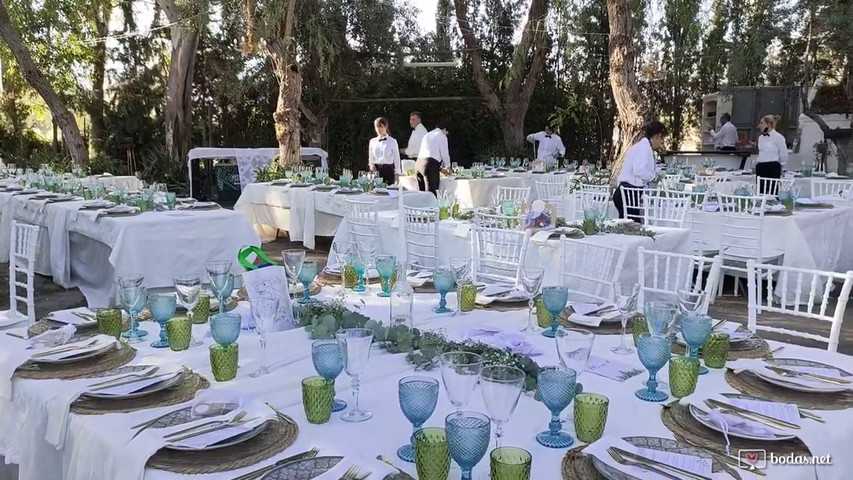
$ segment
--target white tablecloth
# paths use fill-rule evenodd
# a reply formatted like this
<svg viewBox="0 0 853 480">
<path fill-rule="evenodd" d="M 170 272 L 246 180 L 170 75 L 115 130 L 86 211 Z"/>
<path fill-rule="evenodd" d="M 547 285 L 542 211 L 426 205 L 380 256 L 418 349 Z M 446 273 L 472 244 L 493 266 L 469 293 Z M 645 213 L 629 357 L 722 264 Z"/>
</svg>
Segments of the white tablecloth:
<svg viewBox="0 0 853 480">
<path fill-rule="evenodd" d="M 370 421 L 354 424 L 341 421 L 338 413 L 325 425 L 310 425 L 306 421 L 301 404 L 300 379 L 315 374 L 310 355 L 310 341 L 302 328 L 269 335 L 271 363 L 277 367 L 271 375 L 254 379 L 247 375 L 256 367 L 259 354 L 257 336 L 243 331 L 240 338 L 240 366 L 237 381 L 220 384 L 213 382 L 213 389 L 232 389 L 273 404 L 299 422 L 299 435 L 294 445 L 263 464 L 315 447 L 324 455 L 343 455 L 380 479 L 392 470 L 373 460 L 379 453 L 396 460 L 395 449 L 408 442 L 413 429 L 399 409 L 396 391 L 400 377 L 415 374 L 441 378 L 438 370 L 415 372 L 403 354 L 392 355 L 375 347 L 362 382 L 360 406 L 375 413 Z M 106 477 L 103 468 L 108 458 L 125 445 L 132 434 L 129 427 L 183 406 L 173 406 L 123 414 L 71 416 L 64 449 L 58 451 L 44 440 L 46 404 L 69 380 L 14 380 L 14 399 L 0 402 L 0 451 L 10 462 L 21 464 L 20 480 L 118 480 Z M 660 420 L 661 404 L 640 401 L 633 392 L 641 388 L 647 373 L 620 383 L 585 372 L 579 379 L 585 391 L 601 393 L 611 399 L 605 435 L 674 437 Z M 559 479 L 560 463 L 567 450 L 544 448 L 535 442 L 535 434 L 546 429 L 551 413 L 530 395 L 523 395 L 513 416 L 505 428 L 504 445 L 522 446 L 533 454 L 531 479 Z M 417 295 L 415 301 L 416 326 L 423 329 L 444 329 L 450 338 L 458 338 L 462 328 L 485 324 L 513 331 L 526 322 L 526 312 L 479 311 L 466 315 L 437 317 L 428 310 L 437 302 L 437 295 Z M 809 447 L 814 455 L 832 455 L 833 465 L 818 468 L 820 480 L 846 480 L 853 469 L 848 449 L 853 439 L 853 419 L 849 410 L 816 412 L 826 419 L 826 437 Z M 206 343 L 182 353 L 152 349 L 143 343 L 135 364 L 174 358 L 210 378 L 207 347 L 211 342 L 207 325 L 196 325 L 193 332 Z M 826 362 L 853 371 L 853 357 L 788 344 L 776 357 L 799 358 Z M 388 301 L 372 294 L 361 296 L 349 292 L 347 302 L 377 320 L 388 319 Z M 769 465 L 766 479 L 801 480 L 818 478 L 812 466 Z M 614 356 L 609 349 L 619 343 L 618 335 L 596 337 L 592 355 L 609 358 L 643 369 L 636 355 Z M 173 480 L 188 479 L 227 480 L 257 467 L 200 476 L 179 475 L 150 469 L 145 471 L 145 480 Z M 713 370 L 699 379 L 698 393 L 736 392 L 724 381 L 723 370 Z M 553 341 L 533 333 L 527 339 L 545 351 L 544 355 L 532 358 L 541 366 L 559 364 Z M 453 411 L 442 385 L 436 410 L 425 426 L 444 426 L 444 417 Z M 350 401 L 349 381 L 344 373 L 337 381 L 337 397 Z M 473 395 L 467 409 L 486 412 L 479 388 Z M 489 468 L 488 454 L 474 469 L 475 479 Z M 337 295 L 337 289 L 327 288 L 320 295 L 327 298 Z M 414 474 L 414 465 L 396 461 L 404 469 Z M 0 343 L 19 340 L 1 335 Z M 666 366 L 658 375 L 664 379 L 669 375 Z M 744 480 L 753 478 L 751 474 L 739 470 Z M 449 303 L 455 306 L 454 294 L 449 295 Z M 771 348 L 781 345 L 770 341 Z"/>
<path fill-rule="evenodd" d="M 533 179 L 542 175 L 527 173 L 522 173 L 504 172 L 502 177 L 475 179 L 459 179 L 452 177 L 441 177 L 439 190 L 446 190 L 455 196 L 461 208 L 489 207 L 493 206 L 493 198 L 499 186 L 510 187 L 531 187 L 531 199 L 535 199 L 536 191 L 535 184 Z M 399 178 L 400 185 L 407 190 L 418 190 L 417 178 L 413 176 L 404 176 Z"/>
</svg>

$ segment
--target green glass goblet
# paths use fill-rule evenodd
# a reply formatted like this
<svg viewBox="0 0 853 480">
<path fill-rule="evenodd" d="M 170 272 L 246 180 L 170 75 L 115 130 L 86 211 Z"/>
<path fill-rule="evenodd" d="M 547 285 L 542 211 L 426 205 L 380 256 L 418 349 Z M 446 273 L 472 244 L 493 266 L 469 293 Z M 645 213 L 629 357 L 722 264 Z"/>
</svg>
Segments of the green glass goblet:
<svg viewBox="0 0 853 480">
<path fill-rule="evenodd" d="M 236 342 L 228 345 L 213 344 L 209 348 L 211 368 L 215 381 L 222 382 L 233 380 L 236 376 L 238 367 L 239 351 L 239 346 Z"/>
<path fill-rule="evenodd" d="M 101 309 L 96 309 L 95 316 L 98 327 L 100 333 L 119 339 L 123 330 L 123 321 L 122 310 L 115 308 L 99 308 Z"/>
<path fill-rule="evenodd" d="M 517 447 L 499 447 L 491 451 L 490 456 L 490 480 L 529 480 L 531 475 L 532 456 L 530 452 Z"/>
<path fill-rule="evenodd" d="M 414 436 L 415 461 L 417 476 L 421 480 L 447 480 L 450 469 L 450 458 L 449 447 L 444 428 L 429 427 L 418 430 Z"/>
<path fill-rule="evenodd" d="M 679 398 L 685 397 L 693 393 L 696 387 L 699 374 L 699 360 L 691 357 L 678 356 L 674 356 L 670 359 L 669 366 L 669 381 L 670 391 L 674 397 Z"/>
<path fill-rule="evenodd" d="M 594 393 L 584 392 L 576 395 L 574 401 L 574 420 L 576 435 L 579 440 L 586 443 L 593 443 L 602 437 L 608 416 L 609 400 L 606 396 Z"/>
<path fill-rule="evenodd" d="M 302 380 L 302 390 L 303 406 L 308 422 L 314 424 L 323 424 L 329 421 L 331 416 L 334 399 L 334 381 L 326 379 L 320 376 L 311 376 Z"/>
<path fill-rule="evenodd" d="M 169 343 L 169 346 L 172 351 L 183 351 L 189 349 L 192 332 L 192 321 L 187 317 L 176 317 L 167 321 L 166 324 L 167 339 Z"/>
<path fill-rule="evenodd" d="M 725 367 L 729 346 L 729 334 L 722 332 L 713 332 L 704 345 L 702 349 L 702 355 L 705 361 L 705 365 L 710 368 L 720 369 Z"/>
</svg>

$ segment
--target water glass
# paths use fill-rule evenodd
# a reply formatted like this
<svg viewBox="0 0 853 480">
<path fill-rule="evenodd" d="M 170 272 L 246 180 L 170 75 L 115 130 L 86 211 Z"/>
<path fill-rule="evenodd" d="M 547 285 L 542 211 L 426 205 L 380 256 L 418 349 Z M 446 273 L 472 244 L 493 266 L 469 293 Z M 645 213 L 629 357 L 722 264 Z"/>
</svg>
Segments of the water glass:
<svg viewBox="0 0 853 480">
<path fill-rule="evenodd" d="M 342 350 L 344 369 L 351 378 L 351 386 L 354 404 L 353 409 L 341 416 L 342 420 L 350 422 L 361 422 L 372 418 L 372 412 L 361 410 L 359 403 L 360 377 L 366 371 L 373 339 L 373 333 L 370 329 L 358 328 L 340 330 L 336 336 Z"/>
<path fill-rule="evenodd" d="M 439 358 L 443 383 L 451 404 L 459 411 L 466 407 L 479 380 L 479 376 L 483 365 L 483 358 L 479 355 L 473 353 L 458 351 L 442 353 Z"/>
<path fill-rule="evenodd" d="M 656 334 L 668 334 L 671 327 L 674 323 L 678 309 L 674 303 L 655 301 L 651 301 L 645 303 L 644 313 L 647 323 L 649 333 Z"/>
<path fill-rule="evenodd" d="M 279 310 L 280 300 L 279 296 L 271 296 L 269 297 L 261 297 L 253 300 L 250 304 L 251 311 L 255 325 L 255 331 L 260 335 L 261 357 L 261 364 L 258 369 L 249 375 L 254 378 L 265 375 L 269 373 L 268 365 L 267 336 L 272 327 Z"/>
<path fill-rule="evenodd" d="M 688 357 L 698 360 L 698 354 L 699 348 L 703 346 L 711 335 L 712 329 L 712 319 L 709 315 L 695 314 L 682 315 L 681 322 L 681 330 L 684 340 L 688 346 Z M 706 367 L 700 365 L 699 370 L 700 375 L 706 374 L 708 371 Z"/>
<path fill-rule="evenodd" d="M 473 283 L 465 283 L 457 286 L 457 295 L 459 312 L 466 313 L 474 310 L 476 306 L 477 288 Z"/>
<path fill-rule="evenodd" d="M 593 443 L 602 437 L 608 416 L 609 400 L 606 396 L 595 393 L 584 392 L 576 395 L 574 399 L 574 420 L 575 430 L 578 440 L 587 443 Z"/>
<path fill-rule="evenodd" d="M 624 284 L 616 282 L 613 287 L 614 289 L 615 303 L 620 315 L 622 329 L 619 346 L 611 348 L 611 351 L 617 354 L 624 355 L 630 354 L 635 351 L 625 345 L 625 335 L 628 316 L 634 312 L 640 288 L 639 284 Z"/>
<path fill-rule="evenodd" d="M 320 376 L 334 382 L 343 369 L 343 356 L 341 348 L 337 340 L 318 340 L 312 343 L 312 361 L 315 369 Z M 344 410 L 347 406 L 346 402 L 336 398 L 333 403 L 332 412 L 338 412 Z"/>
<path fill-rule="evenodd" d="M 453 287 L 456 280 L 454 270 L 448 266 L 440 266 L 435 269 L 433 277 L 434 284 L 440 295 L 440 300 L 439 305 L 433 308 L 434 312 L 439 314 L 452 313 L 452 309 L 447 308 L 446 295 Z"/>
<path fill-rule="evenodd" d="M 206 263 L 206 268 L 211 284 L 211 286 L 219 301 L 219 313 L 223 313 L 225 308 L 226 299 L 231 295 L 234 285 L 234 277 L 231 272 L 232 262 L 227 260 L 215 261 Z"/>
<path fill-rule="evenodd" d="M 291 293 L 291 299 L 295 298 L 295 289 L 303 263 L 305 260 L 305 250 L 301 249 L 290 249 L 282 251 L 282 257 L 286 275 L 289 283 L 293 285 Z"/>
<path fill-rule="evenodd" d="M 404 326 L 409 329 L 413 329 L 413 316 L 414 290 L 404 278 L 395 285 L 391 294 L 390 307 L 390 326 Z M 397 275 L 403 275 L 406 270 L 405 264 L 400 263 L 396 271 Z"/>
<path fill-rule="evenodd" d="M 438 398 L 439 382 L 433 378 L 422 376 L 406 376 L 398 382 L 398 398 L 401 409 L 406 417 L 413 425 L 413 432 L 410 442 L 414 441 L 414 435 L 431 416 L 436 408 Z M 414 443 L 410 443 L 401 447 L 397 451 L 397 456 L 402 460 L 411 463 L 415 462 Z"/>
<path fill-rule="evenodd" d="M 433 427 L 429 427 L 418 430 L 414 436 L 414 444 L 415 460 L 417 476 L 419 480 L 447 480 L 450 469 L 450 454 L 445 429 Z"/>
<path fill-rule="evenodd" d="M 568 300 L 568 289 L 564 286 L 547 286 L 542 289 L 542 300 L 545 307 L 552 315 L 550 329 L 543 331 L 542 335 L 549 338 L 555 338 L 558 326 L 558 318 L 560 314 L 566 307 Z"/>
<path fill-rule="evenodd" d="M 123 321 L 122 310 L 115 308 L 100 308 L 95 310 L 95 316 L 99 332 L 106 335 L 119 339 L 123 329 Z"/>
<path fill-rule="evenodd" d="M 669 366 L 669 379 L 670 391 L 675 398 L 682 398 L 688 396 L 694 392 L 698 381 L 700 365 L 698 359 L 682 356 L 674 356 L 670 359 Z"/>
<path fill-rule="evenodd" d="M 210 326 L 212 337 L 217 344 L 225 346 L 236 342 L 240 334 L 242 327 L 242 319 L 240 314 L 232 313 L 219 313 L 210 316 Z"/>
<path fill-rule="evenodd" d="M 538 267 L 523 267 L 521 271 L 521 283 L 528 297 L 528 320 L 526 326 L 520 330 L 523 332 L 526 331 L 536 332 L 538 330 L 537 326 L 533 321 L 533 312 L 535 305 L 535 300 L 541 286 L 545 272 L 544 268 Z"/>
<path fill-rule="evenodd" d="M 358 251 L 357 249 L 351 249 L 348 254 L 348 265 L 352 267 L 357 277 L 357 284 L 352 290 L 356 292 L 363 292 L 367 291 L 364 282 L 364 276 L 367 270 L 367 263 L 363 253 Z"/>
<path fill-rule="evenodd" d="M 649 372 L 649 378 L 646 384 L 647 388 L 636 391 L 635 395 L 642 400 L 652 402 L 661 402 L 668 398 L 667 394 L 657 390 L 658 383 L 656 379 L 656 374 L 667 362 L 671 356 L 671 340 L 668 335 L 660 334 L 644 333 L 639 336 L 637 348 L 640 361 Z"/>
<path fill-rule="evenodd" d="M 239 345 L 235 343 L 225 345 L 217 344 L 209 346 L 211 370 L 216 381 L 221 382 L 229 381 L 234 379 L 238 370 L 239 350 Z"/>
<path fill-rule="evenodd" d="M 166 202 L 168 210 L 175 210 L 176 206 L 176 193 L 174 192 L 167 192 L 166 195 Z"/>
<path fill-rule="evenodd" d="M 526 450 L 516 447 L 499 447 L 491 451 L 490 456 L 490 480 L 529 480 L 531 475 L 532 455 Z"/>
<path fill-rule="evenodd" d="M 479 412 L 463 411 L 458 411 L 447 416 L 445 420 L 445 430 L 451 458 L 459 465 L 462 471 L 461 480 L 471 480 L 473 467 L 477 465 L 486 453 L 490 439 L 490 419 Z"/>
<path fill-rule="evenodd" d="M 596 223 L 599 216 L 599 212 L 597 208 L 585 208 L 583 212 L 584 216 L 582 225 L 583 229 L 583 233 L 586 235 L 594 235 L 596 230 Z"/>
<path fill-rule="evenodd" d="M 380 276 L 381 288 L 383 290 L 376 295 L 386 298 L 391 296 L 391 278 L 394 273 L 397 266 L 396 256 L 388 255 L 378 255 L 375 260 L 377 270 Z"/>
<path fill-rule="evenodd" d="M 169 319 L 166 323 L 166 329 L 169 346 L 172 351 L 183 351 L 188 349 L 190 345 L 192 333 L 192 323 L 190 319 L 182 316 Z"/>
<path fill-rule="evenodd" d="M 329 421 L 332 412 L 334 393 L 334 382 L 320 376 L 311 376 L 302 380 L 302 395 L 303 405 L 306 417 L 309 423 L 314 424 L 323 424 Z"/>
<path fill-rule="evenodd" d="M 575 440 L 566 432 L 561 430 L 562 426 L 560 419 L 560 413 L 570 405 L 576 393 L 582 392 L 582 385 L 576 382 L 577 376 L 576 370 L 566 369 L 560 366 L 546 366 L 541 368 L 537 380 L 538 393 L 543 403 L 551 411 L 551 418 L 548 431 L 540 432 L 536 437 L 537 443 L 550 448 L 566 448 L 572 445 Z"/>
<path fill-rule="evenodd" d="M 312 301 L 310 294 L 310 286 L 317 275 L 318 269 L 316 261 L 303 261 L 297 277 L 303 286 L 303 296 L 297 303 L 304 304 L 311 303 Z"/>
<path fill-rule="evenodd" d="M 449 258 L 449 266 L 454 271 L 457 287 L 467 281 L 470 274 L 470 272 L 472 261 L 470 257 L 458 256 L 453 256 Z"/>
<path fill-rule="evenodd" d="M 710 336 L 702 348 L 702 355 L 705 361 L 705 365 L 710 368 L 724 368 L 726 363 L 729 349 L 729 334 L 722 332 L 712 332 Z"/>
<path fill-rule="evenodd" d="M 585 371 L 594 343 L 595 334 L 588 330 L 572 328 L 560 328 L 555 338 L 558 356 L 562 367 L 576 371 L 579 375 Z"/>
<path fill-rule="evenodd" d="M 166 294 L 159 294 L 149 296 L 149 309 L 151 314 L 154 319 L 160 326 L 160 335 L 158 340 L 151 343 L 151 347 L 156 348 L 165 348 L 169 347 L 165 326 L 167 321 L 173 317 L 176 311 L 177 304 L 177 300 L 174 295 Z"/>
<path fill-rule="evenodd" d="M 488 415 L 495 426 L 496 447 L 501 447 L 501 441 L 503 434 L 503 427 L 511 418 L 521 395 L 526 376 L 523 371 L 515 367 L 500 365 L 490 365 L 481 367 L 480 380 L 481 391 Z"/>
<path fill-rule="evenodd" d="M 704 291 L 677 290 L 677 295 L 680 309 L 683 314 L 697 314 L 704 306 L 706 296 Z"/>
<path fill-rule="evenodd" d="M 143 341 L 147 335 L 147 331 L 140 329 L 137 314 L 144 308 L 146 300 L 146 292 L 145 288 L 142 284 L 145 279 L 140 275 L 129 275 L 119 277 L 120 297 L 122 306 L 129 316 L 131 323 L 131 328 L 127 331 L 122 333 L 122 337 L 127 339 L 128 343 L 138 343 Z"/>
</svg>

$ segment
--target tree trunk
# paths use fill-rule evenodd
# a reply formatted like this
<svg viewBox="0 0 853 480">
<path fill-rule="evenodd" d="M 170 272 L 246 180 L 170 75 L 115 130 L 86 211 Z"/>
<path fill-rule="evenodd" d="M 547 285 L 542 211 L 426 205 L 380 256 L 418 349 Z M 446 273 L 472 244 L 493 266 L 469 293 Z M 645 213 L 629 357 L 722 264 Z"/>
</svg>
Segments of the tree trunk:
<svg viewBox="0 0 853 480">
<path fill-rule="evenodd" d="M 609 40 L 609 50 L 610 82 L 619 117 L 620 141 L 615 152 L 611 176 L 611 181 L 615 180 L 621 169 L 627 149 L 639 139 L 646 116 L 642 106 L 642 102 L 635 75 L 635 57 L 631 2 L 627 0 L 607 0 L 608 20 L 610 29 Z"/>
<path fill-rule="evenodd" d="M 190 148 L 192 129 L 192 90 L 196 57 L 199 40 L 199 33 L 194 25 L 186 25 L 180 22 L 185 16 L 177 7 L 175 0 L 157 0 L 158 4 L 166 15 L 168 20 L 173 23 L 170 30 L 171 44 L 171 55 L 164 115 L 165 125 L 165 140 L 167 148 L 174 161 L 183 162 Z"/>
<path fill-rule="evenodd" d="M 300 124 L 301 76 L 296 65 L 290 62 L 291 56 L 282 39 L 270 41 L 267 46 L 273 65 L 274 72 L 279 82 L 279 90 L 276 108 L 273 117 L 277 139 L 279 143 L 279 163 L 283 166 L 298 165 L 301 161 Z"/>
<path fill-rule="evenodd" d="M 105 80 L 106 48 L 106 42 L 97 42 L 94 47 L 94 53 L 92 61 L 92 89 L 91 96 L 86 103 L 85 107 L 90 119 L 91 128 L 89 142 L 90 157 L 103 154 L 107 133 L 104 118 L 105 101 L 104 84 Z M 98 37 L 102 38 L 107 36 L 109 32 L 108 27 L 112 10 L 111 2 L 104 2 L 93 14 Z"/>
<path fill-rule="evenodd" d="M 64 142 L 75 164 L 80 165 L 85 164 L 88 158 L 86 147 L 74 116 L 68 109 L 64 101 L 56 92 L 35 62 L 10 18 L 4 0 L 0 0 L 0 35 L 5 41 L 17 61 L 23 76 L 31 86 L 44 100 L 51 112 L 53 119 L 61 129 Z"/>
<path fill-rule="evenodd" d="M 323 148 L 325 131 L 328 124 L 328 116 L 325 114 L 326 108 L 322 108 L 315 114 L 304 102 L 300 102 L 300 110 L 302 114 L 308 121 L 307 135 L 308 137 L 308 147 Z"/>
<path fill-rule="evenodd" d="M 514 105 L 511 107 L 506 108 L 501 121 L 501 128 L 504 139 L 504 146 L 507 151 L 506 153 L 512 155 L 520 155 L 527 156 L 532 150 L 526 147 L 526 137 L 524 133 L 524 119 L 526 112 L 526 107 L 522 105 Z"/>
</svg>

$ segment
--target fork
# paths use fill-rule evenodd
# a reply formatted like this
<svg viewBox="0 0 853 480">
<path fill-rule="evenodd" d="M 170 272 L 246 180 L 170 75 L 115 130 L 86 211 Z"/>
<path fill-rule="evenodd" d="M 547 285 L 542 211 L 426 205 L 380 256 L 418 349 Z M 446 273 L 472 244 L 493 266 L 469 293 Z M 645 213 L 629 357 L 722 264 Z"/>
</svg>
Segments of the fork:
<svg viewBox="0 0 853 480">
<path fill-rule="evenodd" d="M 611 447 L 607 450 L 609 455 L 613 458 L 613 460 L 622 465 L 639 467 L 643 469 L 657 474 L 671 480 L 681 480 L 680 477 L 675 476 L 642 462 L 625 458 Z"/>
<path fill-rule="evenodd" d="M 88 348 L 94 345 L 98 342 L 98 339 L 95 339 L 83 345 L 70 345 L 41 352 L 31 355 L 31 358 L 40 358 L 57 354 L 62 353 L 70 352 L 76 350 L 80 350 Z"/>
<path fill-rule="evenodd" d="M 362 475 L 359 474 L 360 467 L 353 465 L 341 476 L 339 480 L 363 480 L 369 477 L 372 472 L 368 472 Z"/>
<path fill-rule="evenodd" d="M 217 426 L 228 423 L 238 422 L 248 414 L 244 409 L 228 420 L 214 420 L 206 422 L 166 435 L 164 438 L 169 439 L 173 437 L 178 437 L 206 427 Z"/>
</svg>

